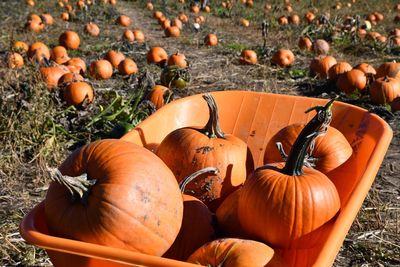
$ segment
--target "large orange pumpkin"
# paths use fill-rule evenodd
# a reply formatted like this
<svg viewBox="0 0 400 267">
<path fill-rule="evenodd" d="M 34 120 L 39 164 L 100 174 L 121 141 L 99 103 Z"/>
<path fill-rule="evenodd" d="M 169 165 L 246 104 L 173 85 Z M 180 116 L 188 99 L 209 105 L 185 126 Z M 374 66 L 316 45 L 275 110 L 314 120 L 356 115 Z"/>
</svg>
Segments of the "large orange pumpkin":
<svg viewBox="0 0 400 267">
<path fill-rule="evenodd" d="M 246 233 L 277 248 L 311 248 L 318 243 L 325 224 L 335 216 L 340 207 L 340 201 L 338 193 L 334 185 L 327 176 L 317 170 L 303 166 L 309 148 L 315 142 L 315 138 L 324 133 L 332 118 L 332 100 L 324 106 L 315 107 L 317 113 L 313 118 L 303 129 L 296 140 L 285 163 L 268 164 L 257 169 L 246 181 L 241 190 L 238 212 L 240 223 Z"/>
<path fill-rule="evenodd" d="M 307 156 L 309 160 L 317 160 L 314 162 L 308 162 L 318 170 L 324 173 L 326 173 L 336 168 L 345 162 L 352 154 L 352 149 L 349 143 L 342 133 L 335 128 L 329 126 L 325 135 L 316 139 L 313 151 L 308 151 Z M 283 128 L 273 136 L 267 145 L 264 156 L 264 164 L 279 162 L 283 161 L 281 152 L 290 151 L 296 139 L 304 128 L 305 124 L 296 123 Z M 281 151 L 277 148 L 276 143 L 280 142 Z"/>
<path fill-rule="evenodd" d="M 68 49 L 78 49 L 80 45 L 80 38 L 78 34 L 76 32 L 72 31 L 67 31 L 63 33 L 62 33 L 59 38 L 59 43 L 62 47 L 63 46 Z"/>
<path fill-rule="evenodd" d="M 104 60 L 98 60 L 91 63 L 89 71 L 91 76 L 92 76 L 96 79 L 100 79 L 105 80 L 111 78 L 111 77 L 113 73 L 113 67 L 111 63 L 107 60 L 103 59 Z"/>
<path fill-rule="evenodd" d="M 68 68 L 62 65 L 57 65 L 59 66 L 45 67 L 40 68 L 40 72 L 43 79 L 46 83 L 48 89 L 50 90 L 57 87 L 59 79 L 65 74 L 69 72 Z"/>
<path fill-rule="evenodd" d="M 170 170 L 161 160 L 148 150 L 132 143 L 116 139 L 107 139 L 88 144 L 73 152 L 52 175 L 54 181 L 50 184 L 45 201 L 45 216 L 49 231 L 52 235 L 69 238 L 116 248 L 120 248 L 147 254 L 161 256 L 171 246 L 177 235 L 182 222 L 183 206 L 182 196 L 175 178 Z"/>
<path fill-rule="evenodd" d="M 274 53 L 271 60 L 272 62 L 273 63 L 282 67 L 287 67 L 291 66 L 294 62 L 295 61 L 295 57 L 292 51 L 290 50 L 284 49 L 280 49 L 275 53 Z"/>
<path fill-rule="evenodd" d="M 317 75 L 320 79 L 326 79 L 330 68 L 337 63 L 336 59 L 334 57 L 330 56 L 326 56 L 322 57 L 318 57 L 313 59 L 310 64 L 310 74 L 313 76 Z"/>
<path fill-rule="evenodd" d="M 386 62 L 382 64 L 381 64 L 376 71 L 376 78 L 380 78 L 386 76 L 394 78 L 400 78 L 400 63 L 394 62 Z"/>
<path fill-rule="evenodd" d="M 339 76 L 337 80 L 336 85 L 340 91 L 341 91 L 347 94 L 350 94 L 357 90 L 361 92 L 362 91 L 364 90 L 367 84 L 367 78 L 366 74 L 362 71 L 358 69 L 353 69 L 340 75 Z"/>
<path fill-rule="evenodd" d="M 148 100 L 152 102 L 155 106 L 157 110 L 161 108 L 165 104 L 165 100 L 164 98 L 166 94 L 171 94 L 172 92 L 168 89 L 170 88 L 160 85 L 155 85 L 150 92 L 147 97 Z"/>
<path fill-rule="evenodd" d="M 28 52 L 28 57 L 40 63 L 45 59 L 50 59 L 50 51 L 49 49 L 44 43 L 40 42 L 35 42 L 29 47 Z"/>
<path fill-rule="evenodd" d="M 217 267 L 221 266 L 238 267 L 280 267 L 285 265 L 280 258 L 274 251 L 272 248 L 258 241 L 233 238 L 224 238 L 215 240 L 206 244 L 197 250 L 189 257 L 188 262 L 198 264 L 204 266 Z"/>
<path fill-rule="evenodd" d="M 338 77 L 339 75 L 351 70 L 352 68 L 352 67 L 349 63 L 345 62 L 338 62 L 329 69 L 328 74 L 328 79 L 332 81 L 335 81 Z"/>
<path fill-rule="evenodd" d="M 208 121 L 204 128 L 193 127 L 189 127 L 178 129 L 170 133 L 161 143 L 158 148 L 156 153 L 167 165 L 173 172 L 178 182 L 194 172 L 207 167 L 216 167 L 221 171 L 217 174 L 209 175 L 201 175 L 192 183 L 187 186 L 188 192 L 202 201 L 213 211 L 215 211 L 224 198 L 245 182 L 246 174 L 247 145 L 241 139 L 229 134 L 224 134 L 220 128 L 217 106 L 213 97 L 209 94 L 205 94 L 203 97 L 207 102 L 210 112 L 210 116 Z"/>
</svg>

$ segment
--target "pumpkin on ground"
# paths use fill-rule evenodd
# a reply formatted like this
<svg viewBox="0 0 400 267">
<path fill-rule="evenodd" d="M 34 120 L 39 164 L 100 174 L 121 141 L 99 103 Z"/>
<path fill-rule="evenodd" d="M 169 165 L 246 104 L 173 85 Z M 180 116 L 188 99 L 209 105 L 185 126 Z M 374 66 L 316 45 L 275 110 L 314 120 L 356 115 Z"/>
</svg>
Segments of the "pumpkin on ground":
<svg viewBox="0 0 400 267">
<path fill-rule="evenodd" d="M 72 31 L 67 31 L 63 33 L 62 33 L 59 38 L 59 44 L 67 49 L 78 49 L 80 45 L 80 38 L 78 34 L 76 32 Z"/>
<path fill-rule="evenodd" d="M 394 78 L 400 78 L 400 63 L 394 62 L 386 62 L 382 64 L 381 64 L 376 71 L 376 78 L 380 78 L 386 76 Z"/>
<path fill-rule="evenodd" d="M 168 54 L 167 53 L 163 48 L 159 47 L 152 47 L 147 54 L 147 62 L 150 63 L 159 64 L 161 65 L 166 63 L 168 58 Z"/>
<path fill-rule="evenodd" d="M 347 94 L 350 94 L 357 90 L 360 92 L 364 90 L 367 84 L 367 78 L 366 74 L 362 71 L 358 69 L 353 69 L 340 75 L 339 76 L 336 83 L 337 88 L 341 91 Z"/>
<path fill-rule="evenodd" d="M 272 248 L 262 243 L 257 241 L 233 238 L 224 238 L 215 240 L 204 245 L 197 250 L 188 258 L 188 262 L 203 265 L 201 266 L 218 267 L 246 267 L 250 266 L 255 267 L 276 267 L 285 266 L 284 262 L 281 259 L 274 251 Z"/>
<path fill-rule="evenodd" d="M 332 118 L 331 108 L 333 99 L 324 106 L 318 106 L 306 111 L 316 110 L 317 114 L 313 118 L 302 130 L 291 149 L 286 163 L 280 163 L 268 164 L 255 170 L 245 183 L 241 189 L 238 212 L 240 223 L 246 233 L 255 238 L 271 245 L 275 248 L 309 248 L 315 246 L 320 240 L 321 234 L 327 231 L 323 226 L 336 215 L 340 207 L 340 200 L 336 187 L 326 175 L 312 168 L 304 167 L 305 159 L 308 150 L 318 136 L 325 133 Z"/>
<path fill-rule="evenodd" d="M 257 55 L 255 51 L 251 50 L 243 50 L 241 54 L 240 59 L 239 59 L 242 64 L 246 64 L 251 65 L 257 64 Z"/>
<path fill-rule="evenodd" d="M 345 62 L 338 62 L 329 69 L 328 74 L 328 79 L 335 82 L 339 75 L 351 70 L 352 68 L 352 67 L 349 63 Z"/>
<path fill-rule="evenodd" d="M 400 82 L 398 79 L 385 76 L 377 79 L 371 84 L 369 92 L 370 92 L 370 97 L 372 102 L 378 104 L 391 104 L 394 100 L 396 98 L 400 96 Z"/>
<path fill-rule="evenodd" d="M 120 62 L 118 66 L 118 71 L 119 69 L 120 74 L 125 75 L 130 75 L 135 74 L 138 72 L 138 68 L 137 65 L 134 60 L 133 60 L 129 58 L 126 58 Z"/>
<path fill-rule="evenodd" d="M 69 84 L 64 88 L 63 93 L 63 98 L 66 102 L 68 106 L 72 105 L 77 106 L 81 105 L 85 100 L 90 104 L 93 100 L 94 96 L 93 89 L 91 85 L 87 83 L 82 81 L 77 81 L 79 82 L 73 82 Z"/>
<path fill-rule="evenodd" d="M 280 49 L 275 53 L 274 53 L 271 60 L 272 62 L 273 63 L 280 66 L 281 67 L 287 67 L 291 66 L 294 62 L 295 61 L 295 57 L 292 51 L 290 50 L 284 49 Z"/>
<path fill-rule="evenodd" d="M 69 238 L 111 247 L 124 249 L 152 255 L 160 256 L 167 251 L 177 236 L 182 222 L 183 206 L 182 196 L 173 174 L 161 160 L 147 149 L 126 141 L 115 139 L 107 139 L 94 142 L 84 146 L 74 151 L 51 176 L 54 181 L 50 184 L 45 201 L 45 216 L 49 231 L 52 235 Z"/>
<path fill-rule="evenodd" d="M 155 106 L 157 110 L 164 106 L 165 102 L 165 96 L 168 95 L 172 94 L 172 91 L 169 90 L 169 88 L 161 85 L 155 85 L 152 89 L 147 97 L 148 100 L 152 102 Z"/>
<path fill-rule="evenodd" d="M 69 70 L 66 66 L 62 65 L 56 65 L 58 66 L 46 67 L 42 67 L 41 66 L 40 71 L 42 78 L 46 83 L 48 89 L 50 90 L 55 88 L 58 86 L 58 82 L 61 77 L 65 74 L 69 72 Z"/>
<path fill-rule="evenodd" d="M 337 63 L 336 59 L 334 57 L 330 56 L 326 56 L 322 57 L 317 57 L 312 60 L 310 64 L 310 74 L 313 76 L 317 76 L 321 79 L 326 79 L 330 68 Z"/>
<path fill-rule="evenodd" d="M 95 78 L 96 79 L 100 79 L 105 80 L 111 78 L 111 77 L 113 73 L 113 67 L 111 63 L 107 60 L 103 59 L 102 60 L 98 60 L 91 63 L 89 71 L 91 76 Z"/>
<path fill-rule="evenodd" d="M 247 173 L 246 167 L 247 149 L 247 144 L 240 139 L 232 135 L 223 133 L 219 125 L 218 109 L 214 99 L 210 94 L 206 94 L 202 97 L 207 101 L 210 116 L 208 121 L 204 128 L 192 127 L 188 127 L 177 129 L 166 136 L 159 146 L 156 153 L 166 164 L 173 172 L 178 182 L 194 172 L 209 166 L 219 168 L 219 174 L 203 175 L 199 176 L 195 181 L 187 186 L 187 191 L 202 201 L 209 207 L 211 211 L 215 211 L 223 200 L 226 197 L 244 183 Z"/>
<path fill-rule="evenodd" d="M 7 59 L 8 67 L 14 69 L 18 69 L 23 67 L 24 63 L 23 57 L 18 53 L 15 52 L 13 53 L 8 54 Z"/>
<path fill-rule="evenodd" d="M 181 53 L 177 52 L 176 53 L 171 55 L 168 59 L 167 64 L 170 65 L 175 65 L 181 68 L 186 68 L 188 66 L 185 55 Z"/>
<path fill-rule="evenodd" d="M 181 228 L 177 237 L 172 245 L 169 249 L 163 256 L 164 257 L 184 261 L 197 249 L 206 243 L 212 241 L 215 236 L 215 231 L 213 225 L 213 215 L 205 204 L 198 199 L 185 193 L 186 185 L 195 179 L 199 175 L 211 172 L 215 173 L 219 170 L 212 167 L 208 167 L 196 172 L 182 180 L 180 184 L 180 188 L 183 195 L 183 219 Z"/>
</svg>

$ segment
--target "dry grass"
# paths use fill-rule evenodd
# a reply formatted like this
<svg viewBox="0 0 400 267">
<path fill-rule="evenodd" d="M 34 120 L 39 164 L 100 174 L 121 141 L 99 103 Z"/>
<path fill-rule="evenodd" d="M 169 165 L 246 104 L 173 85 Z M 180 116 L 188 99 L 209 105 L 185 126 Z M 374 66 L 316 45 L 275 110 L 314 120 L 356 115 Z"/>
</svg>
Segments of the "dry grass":
<svg viewBox="0 0 400 267">
<path fill-rule="evenodd" d="M 145 55 L 150 46 L 161 45 L 170 53 L 179 51 L 185 54 L 191 63 L 190 69 L 192 80 L 187 90 L 175 91 L 176 97 L 207 91 L 237 89 L 317 96 L 327 91 L 327 85 L 306 76 L 311 54 L 300 52 L 296 46 L 298 37 L 305 26 L 282 28 L 276 24 L 274 19 L 285 12 L 279 9 L 266 17 L 272 23 L 266 46 L 272 49 L 283 47 L 292 49 L 296 55 L 296 64 L 288 71 L 270 65 L 268 56 L 260 58 L 259 64 L 252 66 L 239 65 L 238 57 L 242 49 L 251 48 L 260 51 L 263 41 L 259 25 L 265 17 L 259 10 L 261 3 L 256 3 L 258 8 L 248 9 L 236 4 L 229 17 L 221 18 L 214 15 L 206 15 L 207 24 L 198 31 L 186 26 L 180 39 L 163 38 L 163 33 L 151 17 L 151 12 L 141 9 L 146 1 L 120 2 L 117 10 L 109 6 L 92 9 L 86 14 L 77 13 L 72 22 L 66 24 L 56 18 L 57 23 L 44 33 L 34 34 L 21 30 L 30 10 L 11 0 L 0 2 L 0 55 L 4 58 L 14 40 L 22 40 L 30 43 L 37 39 L 53 46 L 57 44 L 58 35 L 67 28 L 73 29 L 84 37 L 82 47 L 73 55 L 85 57 L 88 63 L 101 56 L 109 49 L 117 49 L 136 60 L 141 74 L 127 79 L 117 75 L 109 81 L 92 81 L 96 92 L 96 101 L 85 109 L 73 109 L 64 107 L 56 91 L 49 94 L 37 73 L 37 66 L 31 63 L 19 71 L 8 70 L 4 64 L 0 66 L 0 175 L 0 266 L 45 266 L 51 265 L 44 251 L 24 242 L 18 232 L 18 225 L 22 218 L 33 206 L 44 198 L 48 184 L 46 166 L 57 166 L 73 148 L 96 139 L 119 135 L 115 130 L 121 121 L 135 124 L 153 111 L 141 100 L 150 86 L 159 80 L 160 68 L 145 63 Z M 400 261 L 400 169 L 398 162 L 400 158 L 399 129 L 399 114 L 391 115 L 395 137 L 375 182 L 336 259 L 335 266 L 400 266 Z M 396 57 L 396 51 L 389 51 L 372 43 L 355 45 L 348 37 L 344 36 L 333 40 L 333 55 L 352 64 L 367 62 L 376 65 Z M 148 41 L 143 45 L 126 45 L 119 41 L 123 30 L 112 23 L 121 11 L 133 18 L 133 25 L 145 32 Z M 61 11 L 53 0 L 42 0 L 32 11 L 39 13 L 49 11 L 57 18 Z M 387 21 L 376 29 L 384 33 L 395 26 L 391 22 L 394 14 L 385 12 L 386 8 L 394 6 L 394 1 L 384 1 L 379 7 L 387 17 Z M 83 31 L 83 22 L 95 21 L 103 31 L 98 39 L 86 37 Z M 221 41 L 217 48 L 203 47 L 203 37 L 210 32 L 216 33 Z M 328 1 L 320 1 L 317 6 L 322 10 L 330 10 L 332 16 L 348 14 L 351 10 L 344 8 L 336 12 L 329 8 L 332 3 Z M 352 11 L 364 15 L 373 7 L 369 2 L 358 1 Z M 174 1 L 168 1 L 167 15 L 174 16 L 183 8 Z M 238 26 L 239 17 L 251 18 L 254 23 L 249 29 Z M 309 9 L 309 1 L 296 2 L 295 10 L 302 14 Z M 121 110 L 125 109 L 120 115 L 110 121 L 108 116 Z M 223 15 L 224 11 L 214 6 L 215 14 Z M 102 108 L 109 106 L 109 112 L 101 113 Z M 153 1 L 159 9 L 163 1 Z M 136 107 L 134 99 L 142 103 Z M 361 105 L 365 102 L 352 101 Z M 363 106 L 371 108 L 367 103 Z"/>
</svg>

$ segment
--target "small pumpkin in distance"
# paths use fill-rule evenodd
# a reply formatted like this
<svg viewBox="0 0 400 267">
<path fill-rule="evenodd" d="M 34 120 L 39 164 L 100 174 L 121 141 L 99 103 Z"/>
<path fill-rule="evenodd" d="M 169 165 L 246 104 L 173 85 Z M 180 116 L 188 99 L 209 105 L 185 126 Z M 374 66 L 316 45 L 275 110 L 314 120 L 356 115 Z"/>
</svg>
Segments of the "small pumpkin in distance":
<svg viewBox="0 0 400 267">
<path fill-rule="evenodd" d="M 374 67 L 366 63 L 361 63 L 357 65 L 354 68 L 354 69 L 358 69 L 362 71 L 367 75 L 374 75 L 372 76 L 376 75 L 376 71 Z"/>
<path fill-rule="evenodd" d="M 398 97 L 400 97 L 400 80 L 391 77 L 385 76 L 384 77 L 378 78 L 373 82 L 371 84 L 369 89 L 371 101 L 376 104 L 390 104 Z"/>
<path fill-rule="evenodd" d="M 29 47 L 25 42 L 21 41 L 16 41 L 13 45 L 13 51 L 20 52 L 26 52 L 24 53 L 28 52 L 29 48 Z"/>
<path fill-rule="evenodd" d="M 242 64 L 252 65 L 257 64 L 258 60 L 257 59 L 257 55 L 255 51 L 251 50 L 243 50 L 241 54 L 240 59 L 239 59 Z"/>
<path fill-rule="evenodd" d="M 87 24 L 86 24 L 84 29 L 86 33 L 87 33 L 92 36 L 95 37 L 99 36 L 100 32 L 100 29 L 97 24 L 91 22 Z"/>
<path fill-rule="evenodd" d="M 169 88 L 162 85 L 155 85 L 150 92 L 146 98 L 154 104 L 157 110 L 161 108 L 167 102 L 165 99 L 166 96 L 172 94 L 172 91 L 169 90 Z"/>
<path fill-rule="evenodd" d="M 186 260 L 191 263 L 199 264 L 203 266 L 216 267 L 245 267 L 249 266 L 256 267 L 272 267 L 285 266 L 285 265 L 281 258 L 276 254 L 272 248 L 258 241 L 234 238 L 225 238 L 212 241 L 204 245 L 197 250 Z"/>
<path fill-rule="evenodd" d="M 274 53 L 271 60 L 272 62 L 273 63 L 280 66 L 281 67 L 287 67 L 292 66 L 295 60 L 295 57 L 292 51 L 287 49 L 279 49 L 278 51 Z"/>
<path fill-rule="evenodd" d="M 204 40 L 204 43 L 209 46 L 216 46 L 218 43 L 218 39 L 216 35 L 211 33 L 207 35 Z"/>
<path fill-rule="evenodd" d="M 9 53 L 7 57 L 7 63 L 9 68 L 14 69 L 18 69 L 23 67 L 24 65 L 24 60 L 22 56 L 18 53 L 14 52 L 13 53 Z"/>
<path fill-rule="evenodd" d="M 55 46 L 51 51 L 50 59 L 51 59 L 57 63 L 58 64 L 63 64 L 70 60 L 67 50 L 62 46 Z"/>
<path fill-rule="evenodd" d="M 120 74 L 125 75 L 130 75 L 135 74 L 138 72 L 138 68 L 137 65 L 134 60 L 133 60 L 129 58 L 126 58 L 120 62 L 118 66 L 118 71 L 119 69 Z"/>
<path fill-rule="evenodd" d="M 386 76 L 394 78 L 400 78 L 400 63 L 394 62 L 385 62 L 380 65 L 376 71 L 376 78 L 380 78 Z"/>
<path fill-rule="evenodd" d="M 314 41 L 312 48 L 313 52 L 317 55 L 324 55 L 328 54 L 329 50 L 330 50 L 330 46 L 328 42 L 322 39 L 318 39 Z"/>
<path fill-rule="evenodd" d="M 72 105 L 74 106 L 78 106 L 82 104 L 86 99 L 87 103 L 92 103 L 94 96 L 94 94 L 93 89 L 91 85 L 87 83 L 82 81 L 77 81 L 79 82 L 73 82 L 68 84 L 63 90 L 63 98 L 66 102 L 68 106 Z"/>
<path fill-rule="evenodd" d="M 45 82 L 49 91 L 57 87 L 59 79 L 65 74 L 69 72 L 69 70 L 66 66 L 62 65 L 56 65 L 58 66 L 46 67 L 42 67 L 41 66 L 40 71 L 42 78 Z"/>
<path fill-rule="evenodd" d="M 70 17 L 69 13 L 65 12 L 62 12 L 60 16 L 60 18 L 64 21 L 69 21 Z"/>
<path fill-rule="evenodd" d="M 181 53 L 177 52 L 176 53 L 169 56 L 167 63 L 169 65 L 175 65 L 181 68 L 186 68 L 188 65 L 185 55 Z"/>
<path fill-rule="evenodd" d="M 298 15 L 294 14 L 294 15 L 289 16 L 289 23 L 293 24 L 294 25 L 299 25 L 301 21 L 300 17 Z"/>
<path fill-rule="evenodd" d="M 40 63 L 45 59 L 49 60 L 50 58 L 50 51 L 49 49 L 44 43 L 40 42 L 36 42 L 32 44 L 31 44 L 28 50 L 28 57 Z"/>
<path fill-rule="evenodd" d="M 139 43 L 143 43 L 145 41 L 145 37 L 144 33 L 140 30 L 137 30 L 137 29 L 133 31 L 134 36 L 135 40 Z"/>
<path fill-rule="evenodd" d="M 123 61 L 125 59 L 125 55 L 120 52 L 114 51 L 115 50 L 110 50 L 106 53 L 105 58 L 105 59 L 109 61 L 112 65 L 114 68 L 118 68 L 119 65 L 121 61 Z"/>
<path fill-rule="evenodd" d="M 105 139 L 88 144 L 76 150 L 60 165 L 58 169 L 51 172 L 51 176 L 54 181 L 50 184 L 45 201 L 45 217 L 50 233 L 53 235 L 111 247 L 124 249 L 152 255 L 160 256 L 167 251 L 175 239 L 181 226 L 183 210 L 182 196 L 174 176 L 165 164 L 151 152 L 144 148 L 129 142 L 117 139 Z"/>
<path fill-rule="evenodd" d="M 166 51 L 161 47 L 152 47 L 147 54 L 147 62 L 150 63 L 159 64 L 161 65 L 166 63 L 168 58 L 168 55 Z"/>
<path fill-rule="evenodd" d="M 338 62 L 329 69 L 328 74 L 328 79 L 332 81 L 335 81 L 338 77 L 339 75 L 351 70 L 352 68 L 352 67 L 349 63 L 345 62 Z"/>
<path fill-rule="evenodd" d="M 217 105 L 213 97 L 209 94 L 206 94 L 202 97 L 206 100 L 209 110 L 210 117 L 204 128 L 194 127 L 188 127 L 175 130 L 166 136 L 157 149 L 156 153 L 174 173 L 176 178 L 179 182 L 190 174 L 203 168 L 212 166 L 220 169 L 218 174 L 203 175 L 199 177 L 192 183 L 187 186 L 187 192 L 201 200 L 209 207 L 211 211 L 215 211 L 223 200 L 232 192 L 242 185 L 247 175 L 246 163 L 247 157 L 247 145 L 241 139 L 229 134 L 224 134 L 220 128 Z"/>
<path fill-rule="evenodd" d="M 83 74 L 85 73 L 87 69 L 86 62 L 82 59 L 78 57 L 73 57 L 75 58 L 72 58 L 68 61 L 66 63 L 67 66 L 71 66 L 72 65 L 78 67 L 80 69 L 80 73 Z"/>
<path fill-rule="evenodd" d="M 130 30 L 128 29 L 124 31 L 122 37 L 122 39 L 132 43 L 134 42 L 135 38 L 134 33 Z"/>
<path fill-rule="evenodd" d="M 62 33 L 59 38 L 59 44 L 67 49 L 73 49 L 75 50 L 79 48 L 80 44 L 80 38 L 78 34 L 76 32 L 72 31 L 67 31 L 63 33 Z"/>
<path fill-rule="evenodd" d="M 131 24 L 131 20 L 128 16 L 124 15 L 121 15 L 117 18 L 116 23 L 119 25 L 125 27 L 129 26 Z"/>
<path fill-rule="evenodd" d="M 285 16 L 280 16 L 277 20 L 279 25 L 288 25 L 289 23 L 288 18 Z"/>
<path fill-rule="evenodd" d="M 308 37 L 300 37 L 298 43 L 298 47 L 302 50 L 304 50 L 311 51 L 312 47 L 312 42 L 310 38 Z"/>
<path fill-rule="evenodd" d="M 69 73 L 66 73 L 62 76 L 61 77 L 58 82 L 58 86 L 60 87 L 61 86 L 67 85 L 74 82 L 84 81 L 84 78 L 80 74 L 71 72 L 67 72 Z"/>
<path fill-rule="evenodd" d="M 179 27 L 175 26 L 170 26 L 165 29 L 165 35 L 168 37 L 179 37 L 180 35 L 180 31 Z"/>
<path fill-rule="evenodd" d="M 318 106 L 306 111 L 316 110 L 317 114 L 310 120 L 300 133 L 290 151 L 286 163 L 280 163 L 268 164 L 256 169 L 246 181 L 241 189 L 238 212 L 240 223 L 246 233 L 277 248 L 309 248 L 314 246 L 318 243 L 324 225 L 334 217 L 340 208 L 340 199 L 336 188 L 327 176 L 317 170 L 304 166 L 306 154 L 309 148 L 315 142 L 315 138 L 324 133 L 332 118 L 332 109 L 333 99 L 324 106 Z"/>
<path fill-rule="evenodd" d="M 113 67 L 111 63 L 107 60 L 103 59 L 95 61 L 94 61 L 91 63 L 89 71 L 91 76 L 95 78 L 96 79 L 100 79 L 105 80 L 111 78 L 111 77 L 113 73 Z"/>
<path fill-rule="evenodd" d="M 362 71 L 358 69 L 353 69 L 340 75 L 339 76 L 337 80 L 336 85 L 338 89 L 346 94 L 350 94 L 357 90 L 361 93 L 365 88 L 367 84 L 367 78 L 366 74 Z"/>
<path fill-rule="evenodd" d="M 54 21 L 54 20 L 51 14 L 47 13 L 45 13 L 40 16 L 42 20 L 42 22 L 46 24 L 47 25 L 53 25 Z"/>
<path fill-rule="evenodd" d="M 313 59 L 310 63 L 310 74 L 313 76 L 317 76 L 321 79 L 326 79 L 330 68 L 337 63 L 336 59 L 334 57 L 330 56 L 325 56 L 321 57 L 318 57 Z"/>
</svg>

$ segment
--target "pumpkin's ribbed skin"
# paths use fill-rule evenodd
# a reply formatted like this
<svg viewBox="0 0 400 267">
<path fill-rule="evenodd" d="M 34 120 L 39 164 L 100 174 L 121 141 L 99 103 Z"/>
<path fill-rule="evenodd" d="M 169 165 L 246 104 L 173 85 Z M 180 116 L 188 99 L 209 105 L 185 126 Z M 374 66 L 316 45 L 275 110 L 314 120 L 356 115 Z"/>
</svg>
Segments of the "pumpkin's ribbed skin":
<svg viewBox="0 0 400 267">
<path fill-rule="evenodd" d="M 316 169 L 324 173 L 331 171 L 339 166 L 348 160 L 352 154 L 352 148 L 347 140 L 342 133 L 333 127 L 329 126 L 326 134 L 316 139 L 312 156 L 318 159 L 316 162 Z M 267 145 L 264 156 L 264 164 L 280 162 L 283 160 L 276 146 L 276 142 L 281 142 L 285 152 L 289 153 L 291 148 L 305 125 L 303 124 L 292 124 L 282 129 L 273 136 Z"/>
<path fill-rule="evenodd" d="M 278 256 L 275 254 L 273 249 L 263 243 L 251 240 L 231 238 L 226 238 L 224 239 L 218 239 L 204 245 L 189 257 L 188 262 L 199 264 L 204 266 L 217 267 L 249 267 L 247 266 L 256 267 L 270 267 L 285 266 Z"/>
<path fill-rule="evenodd" d="M 152 89 L 147 97 L 148 100 L 152 102 L 155 106 L 157 110 L 161 108 L 165 104 L 164 95 L 166 93 L 169 91 L 169 88 L 161 85 L 155 85 Z"/>
<path fill-rule="evenodd" d="M 63 186 L 54 182 L 50 185 L 45 201 L 45 214 L 50 233 L 59 236 L 148 254 L 161 256 L 171 245 L 177 236 L 182 220 L 183 209 L 182 196 L 177 183 L 172 173 L 162 161 L 149 151 L 134 144 L 120 140 L 100 140 L 85 146 L 73 152 L 61 165 L 59 169 L 62 174 L 75 177 L 87 172 L 89 179 L 96 179 L 96 184 L 90 189 L 85 205 L 78 199 L 71 201 L 71 196 L 68 190 Z"/>
<path fill-rule="evenodd" d="M 232 135 L 226 134 L 224 138 L 211 138 L 194 128 L 181 128 L 170 133 L 162 142 L 158 148 L 157 154 L 166 164 L 172 171 L 179 182 L 189 175 L 197 171 L 206 167 L 215 167 L 219 169 L 219 173 L 208 175 L 201 175 L 186 187 L 187 192 L 194 191 L 193 195 L 197 197 L 202 201 L 214 212 L 224 198 L 232 192 L 239 186 L 243 184 L 246 178 L 246 168 L 247 146 L 242 140 Z M 196 181 L 201 182 L 196 185 Z"/>
<path fill-rule="evenodd" d="M 315 245 L 321 234 L 318 229 L 334 217 L 340 207 L 340 202 L 337 190 L 332 182 L 323 173 L 311 168 L 303 167 L 304 174 L 300 176 L 283 174 L 279 171 L 284 167 L 285 163 L 277 163 L 262 167 L 255 171 L 251 177 L 249 177 L 241 190 L 238 212 L 241 226 L 249 234 L 260 240 L 272 245 L 276 248 L 309 248 Z"/>
<path fill-rule="evenodd" d="M 196 198 L 189 195 L 183 194 L 184 205 L 184 209 L 182 225 L 179 234 L 170 248 L 163 256 L 164 257 L 184 261 L 197 249 L 206 243 L 212 241 L 215 237 L 215 232 L 213 226 L 213 219 L 212 214 L 206 205 Z"/>
</svg>

